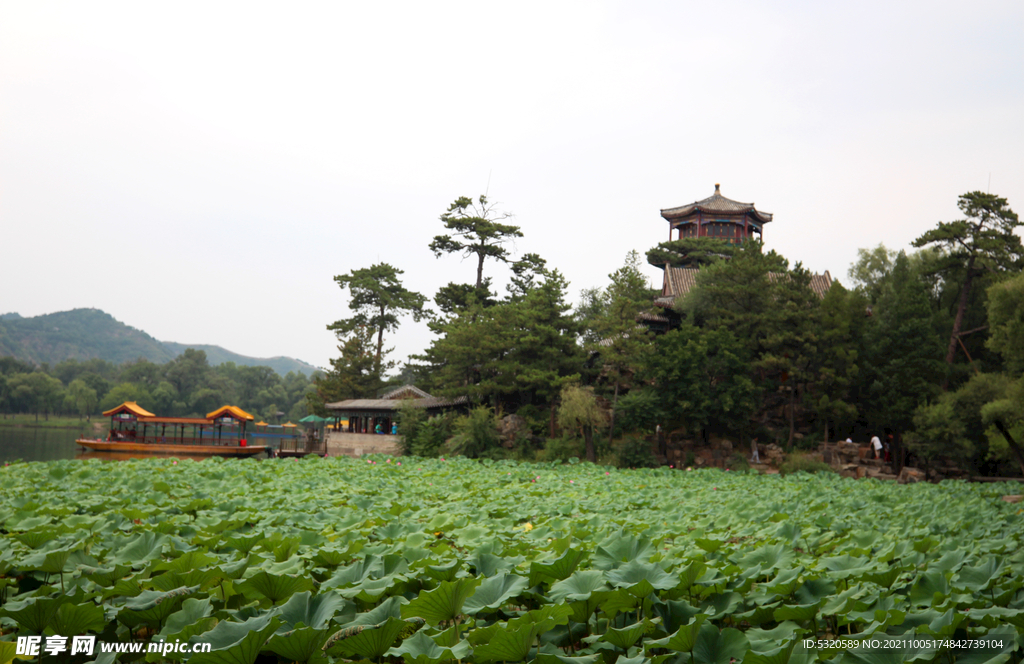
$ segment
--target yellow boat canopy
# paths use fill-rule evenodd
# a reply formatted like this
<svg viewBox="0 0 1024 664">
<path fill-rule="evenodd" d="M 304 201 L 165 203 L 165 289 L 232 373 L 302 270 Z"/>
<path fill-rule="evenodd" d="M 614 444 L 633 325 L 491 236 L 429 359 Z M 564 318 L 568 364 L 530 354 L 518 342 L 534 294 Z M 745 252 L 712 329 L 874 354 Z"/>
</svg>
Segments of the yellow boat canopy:
<svg viewBox="0 0 1024 664">
<path fill-rule="evenodd" d="M 268 426 L 268 423 L 264 422 L 265 421 L 261 421 L 256 423 L 256 426 Z"/>
<path fill-rule="evenodd" d="M 254 416 L 246 412 L 235 406 L 226 405 L 206 415 L 207 419 L 215 419 L 223 417 L 230 417 L 242 421 L 255 420 Z"/>
<path fill-rule="evenodd" d="M 115 408 L 103 413 L 104 416 L 114 416 L 119 414 L 126 413 L 139 417 L 155 417 L 154 414 L 138 406 L 136 402 L 130 401 L 126 401 Z"/>
<path fill-rule="evenodd" d="M 284 427 L 295 428 L 298 426 L 297 425 L 292 423 L 289 421 L 282 425 Z"/>
</svg>

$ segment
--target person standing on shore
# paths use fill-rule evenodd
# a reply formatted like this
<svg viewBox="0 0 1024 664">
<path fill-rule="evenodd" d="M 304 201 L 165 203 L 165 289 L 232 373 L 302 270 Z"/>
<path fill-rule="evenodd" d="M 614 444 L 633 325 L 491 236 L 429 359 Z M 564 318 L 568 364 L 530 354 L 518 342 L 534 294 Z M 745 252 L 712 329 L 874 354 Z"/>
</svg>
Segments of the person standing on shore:
<svg viewBox="0 0 1024 664">
<path fill-rule="evenodd" d="M 760 464 L 758 442 L 757 436 L 753 436 L 751 439 L 751 463 Z"/>
</svg>

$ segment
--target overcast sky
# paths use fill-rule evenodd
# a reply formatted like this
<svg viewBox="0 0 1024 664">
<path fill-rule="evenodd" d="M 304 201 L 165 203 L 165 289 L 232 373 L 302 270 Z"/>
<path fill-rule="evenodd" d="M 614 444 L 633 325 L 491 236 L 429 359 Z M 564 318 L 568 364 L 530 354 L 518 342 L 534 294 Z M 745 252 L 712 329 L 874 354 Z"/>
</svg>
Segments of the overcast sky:
<svg viewBox="0 0 1024 664">
<path fill-rule="evenodd" d="M 902 248 L 939 220 L 955 220 L 960 193 L 991 189 L 1024 214 L 1024 2 L 999 2 L 408 2 L 0 2 L 0 309 L 28 316 L 93 306 L 162 340 L 216 344 L 250 356 L 288 355 L 323 367 L 337 352 L 327 324 L 347 315 L 347 300 L 332 277 L 382 260 L 405 270 L 405 285 L 430 297 L 446 282 L 474 280 L 474 261 L 433 257 L 426 245 L 443 229 L 438 217 L 455 197 L 489 192 L 525 233 L 515 249 L 540 254 L 569 277 L 573 302 L 584 287 L 603 286 L 631 248 L 643 252 L 669 235 L 658 210 L 705 199 L 719 182 L 725 195 L 776 215 L 763 234 L 768 248 L 843 280 L 859 246 Z M 399 359 L 423 349 L 432 338 L 424 325 L 407 321 L 391 340 Z M 507 269 L 487 264 L 503 292 Z"/>
</svg>

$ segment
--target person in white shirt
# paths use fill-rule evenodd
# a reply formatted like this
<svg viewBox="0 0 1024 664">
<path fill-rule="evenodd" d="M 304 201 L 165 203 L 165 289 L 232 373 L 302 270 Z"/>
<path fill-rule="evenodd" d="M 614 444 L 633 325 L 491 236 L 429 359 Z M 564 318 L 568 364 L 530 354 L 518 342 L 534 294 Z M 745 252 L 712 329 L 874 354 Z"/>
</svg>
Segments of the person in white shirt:
<svg viewBox="0 0 1024 664">
<path fill-rule="evenodd" d="M 877 435 L 871 438 L 871 444 L 874 451 L 874 458 L 881 459 L 882 443 Z"/>
</svg>

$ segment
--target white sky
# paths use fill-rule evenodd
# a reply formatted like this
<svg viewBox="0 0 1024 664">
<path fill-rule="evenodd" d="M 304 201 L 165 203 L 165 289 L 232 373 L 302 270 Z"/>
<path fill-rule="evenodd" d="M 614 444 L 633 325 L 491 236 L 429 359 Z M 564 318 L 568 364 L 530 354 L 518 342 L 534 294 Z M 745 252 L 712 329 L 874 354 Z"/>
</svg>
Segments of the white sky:
<svg viewBox="0 0 1024 664">
<path fill-rule="evenodd" d="M 429 296 L 448 281 L 472 282 L 476 264 L 453 257 L 436 260 L 426 246 L 443 229 L 437 218 L 454 198 L 489 191 L 526 233 L 516 249 L 539 253 L 569 277 L 574 302 L 583 287 L 603 286 L 631 248 L 643 252 L 668 236 L 660 210 L 707 197 L 719 181 L 724 195 L 776 214 L 765 232 L 766 244 L 794 261 L 843 279 L 859 247 L 903 248 L 938 221 L 957 218 L 957 195 L 989 187 L 1024 214 L 1024 2 L 962 2 L 359 2 L 0 2 L 0 309 L 28 316 L 93 306 L 162 340 L 215 344 L 251 356 L 289 355 L 323 366 L 337 351 L 326 324 L 347 315 L 346 300 L 332 277 L 383 260 L 405 270 L 405 284 Z M 424 325 L 408 322 L 391 339 L 397 360 L 423 349 L 431 338 Z M 486 265 L 503 290 L 507 269 Z"/>
</svg>

